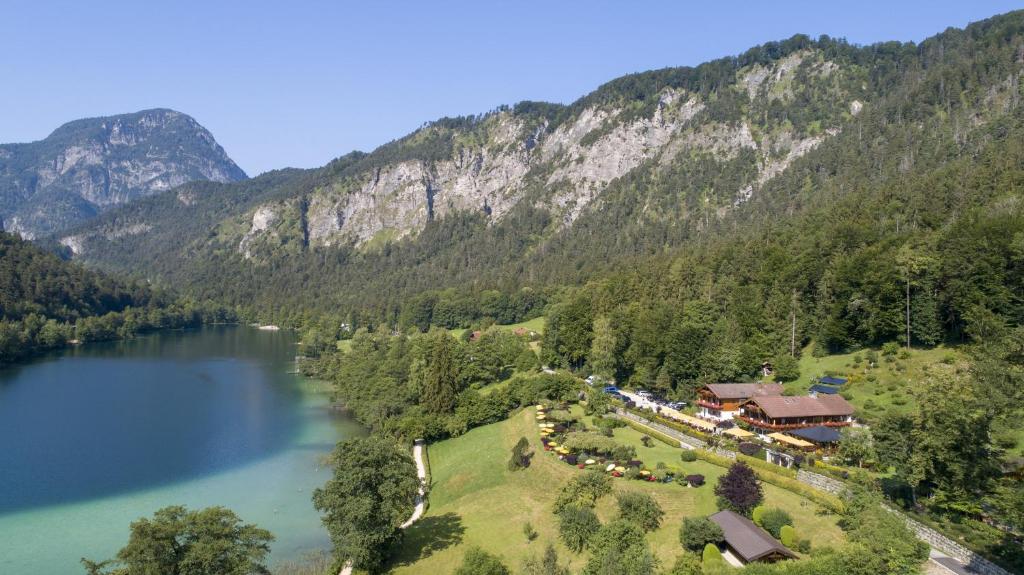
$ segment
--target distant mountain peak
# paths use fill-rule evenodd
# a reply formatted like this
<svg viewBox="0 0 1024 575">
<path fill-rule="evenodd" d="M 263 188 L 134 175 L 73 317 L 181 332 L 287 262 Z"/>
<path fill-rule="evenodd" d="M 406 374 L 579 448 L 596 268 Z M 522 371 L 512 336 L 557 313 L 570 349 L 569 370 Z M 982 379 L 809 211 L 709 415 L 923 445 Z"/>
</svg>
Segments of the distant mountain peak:
<svg viewBox="0 0 1024 575">
<path fill-rule="evenodd" d="M 46 138 L 33 143 L 0 145 L 0 218 L 4 229 L 32 238 L 56 232 L 80 223 L 111 207 L 172 188 L 191 181 L 204 180 L 227 183 L 246 179 L 246 174 L 230 158 L 208 130 L 187 114 L 163 107 L 125 114 L 75 120 L 61 125 Z"/>
</svg>

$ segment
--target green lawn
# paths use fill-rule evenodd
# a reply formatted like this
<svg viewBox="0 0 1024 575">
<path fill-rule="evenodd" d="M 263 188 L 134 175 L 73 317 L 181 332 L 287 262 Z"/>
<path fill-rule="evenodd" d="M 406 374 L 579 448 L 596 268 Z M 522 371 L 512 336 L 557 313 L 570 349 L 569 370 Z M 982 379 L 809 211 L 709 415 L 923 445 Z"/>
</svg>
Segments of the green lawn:
<svg viewBox="0 0 1024 575">
<path fill-rule="evenodd" d="M 432 481 L 429 510 L 423 520 L 410 528 L 392 564 L 393 573 L 435 575 L 449 572 L 459 563 L 466 548 L 475 545 L 502 556 L 512 570 L 517 571 L 524 558 L 541 552 L 547 541 L 556 543 L 561 557 L 576 571 L 585 563 L 587 553 L 575 555 L 558 542 L 557 521 L 550 509 L 560 487 L 577 470 L 559 461 L 550 453 L 542 451 L 532 410 L 527 409 L 505 421 L 475 429 L 463 436 L 434 444 L 429 447 Z M 657 499 L 666 513 L 662 528 L 649 535 L 652 548 L 665 565 L 670 565 L 679 551 L 678 528 L 683 517 L 713 513 L 716 509 L 713 484 L 725 469 L 702 461 L 683 463 L 679 457 L 680 449 L 657 442 L 650 449 L 641 445 L 639 432 L 629 428 L 615 429 L 616 440 L 637 446 L 638 455 L 651 469 L 660 461 L 689 473 L 705 474 L 708 484 L 700 488 L 688 488 L 677 485 L 615 480 L 616 489 L 645 491 Z M 792 493 L 765 484 L 766 504 L 784 508 L 793 515 L 798 531 L 816 546 L 841 544 L 843 537 L 832 515 L 819 515 L 816 505 Z M 525 435 L 537 451 L 530 468 L 512 473 L 506 469 L 507 459 L 515 442 Z M 603 523 L 613 519 L 617 514 L 614 497 L 607 497 L 598 504 L 597 511 Z M 529 521 L 540 535 L 536 541 L 528 543 L 521 529 Z"/>
<path fill-rule="evenodd" d="M 867 350 L 851 353 L 814 357 L 810 346 L 802 352 L 800 363 L 800 380 L 786 384 L 787 391 L 806 393 L 815 378 L 831 373 L 848 379 L 849 383 L 842 387 L 842 391 L 850 396 L 850 401 L 866 419 L 870 420 L 890 409 L 909 412 L 916 408 L 912 390 L 927 379 L 929 371 L 953 369 L 955 364 L 965 362 L 965 356 L 959 349 L 941 346 L 930 349 L 912 349 L 909 358 L 885 357 L 877 349 L 878 361 L 874 367 L 869 366 Z"/>
</svg>

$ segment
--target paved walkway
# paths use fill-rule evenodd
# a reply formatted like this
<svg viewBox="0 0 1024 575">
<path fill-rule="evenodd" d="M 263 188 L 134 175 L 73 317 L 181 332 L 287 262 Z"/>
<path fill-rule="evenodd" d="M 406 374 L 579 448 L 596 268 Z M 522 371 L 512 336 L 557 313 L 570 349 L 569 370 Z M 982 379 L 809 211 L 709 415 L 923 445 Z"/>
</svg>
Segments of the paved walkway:
<svg viewBox="0 0 1024 575">
<path fill-rule="evenodd" d="M 420 483 L 419 492 L 416 498 L 416 504 L 413 513 L 408 520 L 399 527 L 402 529 L 406 529 L 422 517 L 425 510 L 425 501 L 424 497 L 425 493 L 426 469 L 423 457 L 425 449 L 425 444 L 421 443 L 417 443 L 413 449 L 413 455 L 417 469 L 417 473 Z M 339 575 L 351 575 L 353 570 L 351 563 L 346 563 L 339 573 Z"/>
</svg>

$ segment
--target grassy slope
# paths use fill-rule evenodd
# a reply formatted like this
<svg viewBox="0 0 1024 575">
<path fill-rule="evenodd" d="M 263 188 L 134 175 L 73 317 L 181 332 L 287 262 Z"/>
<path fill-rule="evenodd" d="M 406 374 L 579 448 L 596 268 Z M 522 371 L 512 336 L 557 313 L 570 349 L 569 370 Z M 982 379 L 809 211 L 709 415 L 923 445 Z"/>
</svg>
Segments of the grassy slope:
<svg viewBox="0 0 1024 575">
<path fill-rule="evenodd" d="M 880 415 L 890 408 L 907 412 L 913 410 L 915 406 L 912 390 L 927 378 L 926 370 L 939 366 L 944 366 L 943 361 L 953 360 L 958 363 L 964 361 L 964 354 L 959 349 L 940 346 L 932 349 L 912 349 L 909 359 L 889 358 L 883 357 L 878 349 L 878 365 L 869 369 L 865 351 L 853 353 L 814 357 L 810 348 L 804 350 L 800 360 L 800 377 L 798 381 L 786 384 L 786 389 L 800 393 L 806 393 L 815 378 L 831 373 L 849 379 L 849 383 L 841 389 L 852 396 L 851 403 L 868 418 Z M 858 355 L 861 361 L 856 361 Z"/>
<path fill-rule="evenodd" d="M 432 486 L 428 513 L 422 521 L 411 528 L 393 563 L 394 572 L 404 574 L 426 573 L 432 575 L 449 572 L 459 563 L 466 548 L 474 544 L 501 555 L 512 569 L 517 569 L 524 558 L 541 552 L 546 541 L 558 542 L 557 522 L 551 508 L 559 488 L 575 470 L 542 451 L 531 410 L 526 410 L 505 421 L 473 430 L 461 437 L 437 443 L 430 447 Z M 616 480 L 616 488 L 642 490 L 656 497 L 666 512 L 663 527 L 649 536 L 654 551 L 664 563 L 670 564 L 679 551 L 678 526 L 684 516 L 709 514 L 716 510 L 712 486 L 693 489 L 678 486 Z M 843 537 L 832 516 L 816 514 L 817 506 L 793 494 L 766 484 L 766 499 L 769 504 L 785 508 L 794 516 L 797 528 L 817 546 L 840 543 Z M 704 462 L 682 463 L 679 459 L 680 450 L 660 443 L 650 448 L 642 447 L 639 433 L 631 429 L 616 429 L 616 440 L 637 445 L 639 457 L 652 467 L 659 461 L 692 473 L 704 474 L 712 485 L 725 470 Z M 530 468 L 514 473 L 506 470 L 506 460 L 514 443 L 522 436 L 528 437 L 538 452 Z M 601 500 L 597 510 L 603 522 L 616 515 L 614 497 Z M 573 555 L 559 543 L 559 553 L 563 560 L 570 559 L 574 570 L 581 568 L 587 555 Z M 539 533 L 538 541 L 527 543 L 521 528 L 528 520 Z"/>
<path fill-rule="evenodd" d="M 513 331 L 519 328 L 523 328 L 529 331 L 533 331 L 539 334 L 544 334 L 545 317 L 541 316 L 530 320 L 513 324 L 499 325 L 492 326 L 505 331 Z M 462 328 L 448 330 L 449 333 L 456 338 L 461 338 L 466 329 Z"/>
</svg>

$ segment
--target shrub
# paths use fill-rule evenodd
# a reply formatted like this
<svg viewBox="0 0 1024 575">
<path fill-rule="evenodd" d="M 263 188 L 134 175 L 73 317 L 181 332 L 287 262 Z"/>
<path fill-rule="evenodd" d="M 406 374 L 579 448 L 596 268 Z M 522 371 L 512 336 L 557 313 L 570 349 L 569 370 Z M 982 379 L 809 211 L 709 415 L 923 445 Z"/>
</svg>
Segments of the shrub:
<svg viewBox="0 0 1024 575">
<path fill-rule="evenodd" d="M 796 549 L 801 553 L 805 554 L 810 552 L 812 547 L 811 541 L 808 539 L 799 539 L 796 545 Z"/>
<path fill-rule="evenodd" d="M 653 442 L 652 438 L 648 435 L 643 435 L 641 438 L 641 442 L 644 446 L 649 448 L 653 446 Z"/>
<path fill-rule="evenodd" d="M 769 532 L 774 538 L 781 538 L 781 531 L 784 526 L 792 526 L 793 522 L 792 518 L 786 511 L 776 508 L 769 508 L 763 512 L 759 525 Z"/>
<path fill-rule="evenodd" d="M 702 486 L 705 482 L 705 476 L 699 474 L 686 475 L 686 481 L 689 486 L 694 487 L 698 487 Z"/>
<path fill-rule="evenodd" d="M 697 455 L 693 450 L 689 449 L 685 449 L 681 452 L 680 457 L 681 461 L 686 462 L 692 462 L 697 460 Z"/>
<path fill-rule="evenodd" d="M 702 557 L 702 561 L 705 567 L 716 567 L 724 565 L 724 559 L 720 551 L 717 546 L 709 542 L 703 549 Z"/>
<path fill-rule="evenodd" d="M 640 476 L 640 471 L 638 468 L 630 466 L 626 470 L 623 474 L 623 478 L 630 480 L 637 480 Z"/>
<path fill-rule="evenodd" d="M 566 507 L 558 514 L 559 522 L 559 534 L 563 541 L 569 549 L 577 553 L 583 550 L 589 542 L 591 537 L 600 529 L 601 525 L 595 513 L 590 508 L 571 505 Z"/>
<path fill-rule="evenodd" d="M 739 451 L 743 454 L 749 456 L 753 456 L 759 452 L 761 447 L 754 443 L 748 442 L 743 442 L 739 444 Z"/>
<path fill-rule="evenodd" d="M 703 570 L 701 566 L 701 558 L 696 553 L 684 552 L 676 560 L 672 568 L 666 575 L 703 575 Z"/>
<path fill-rule="evenodd" d="M 898 354 L 900 350 L 900 345 L 895 342 L 888 342 L 883 344 L 881 349 L 882 351 L 882 355 L 886 357 L 890 357 L 894 356 Z"/>
<path fill-rule="evenodd" d="M 783 545 L 787 547 L 795 547 L 798 541 L 798 538 L 795 530 L 792 525 L 783 525 L 781 528 L 779 538 Z"/>
<path fill-rule="evenodd" d="M 509 471 L 516 471 L 528 467 L 530 463 L 530 458 L 532 454 L 529 448 L 529 442 L 525 437 L 521 437 L 512 450 L 511 456 L 507 464 Z"/>
<path fill-rule="evenodd" d="M 730 466 L 726 474 L 720 477 L 715 489 L 720 508 L 729 509 L 746 516 L 750 515 L 752 511 L 763 499 L 763 490 L 753 469 L 742 461 L 738 461 Z"/>
<path fill-rule="evenodd" d="M 646 493 L 634 492 L 623 492 L 616 496 L 621 518 L 633 522 L 640 526 L 646 531 L 652 531 L 660 527 L 664 512 L 655 499 Z"/>
<path fill-rule="evenodd" d="M 762 524 L 761 520 L 767 508 L 763 505 L 759 505 L 753 509 L 751 517 L 752 521 L 757 525 L 761 526 Z"/>
<path fill-rule="evenodd" d="M 526 522 L 523 526 L 523 533 L 529 543 L 537 538 L 538 534 L 530 522 Z"/>
<path fill-rule="evenodd" d="M 707 544 L 718 544 L 724 540 L 724 535 L 719 525 L 705 517 L 686 517 L 681 524 L 679 534 L 680 543 L 686 549 L 693 551 L 699 551 L 704 548 Z"/>
<path fill-rule="evenodd" d="M 611 477 L 597 470 L 591 470 L 575 476 L 563 486 L 555 503 L 555 512 L 559 513 L 565 506 L 574 505 L 585 507 L 593 507 L 600 498 L 610 493 L 612 489 Z"/>
<path fill-rule="evenodd" d="M 510 572 L 497 556 L 488 553 L 477 547 L 473 547 L 466 552 L 462 563 L 454 572 L 455 575 L 509 575 Z"/>
</svg>

